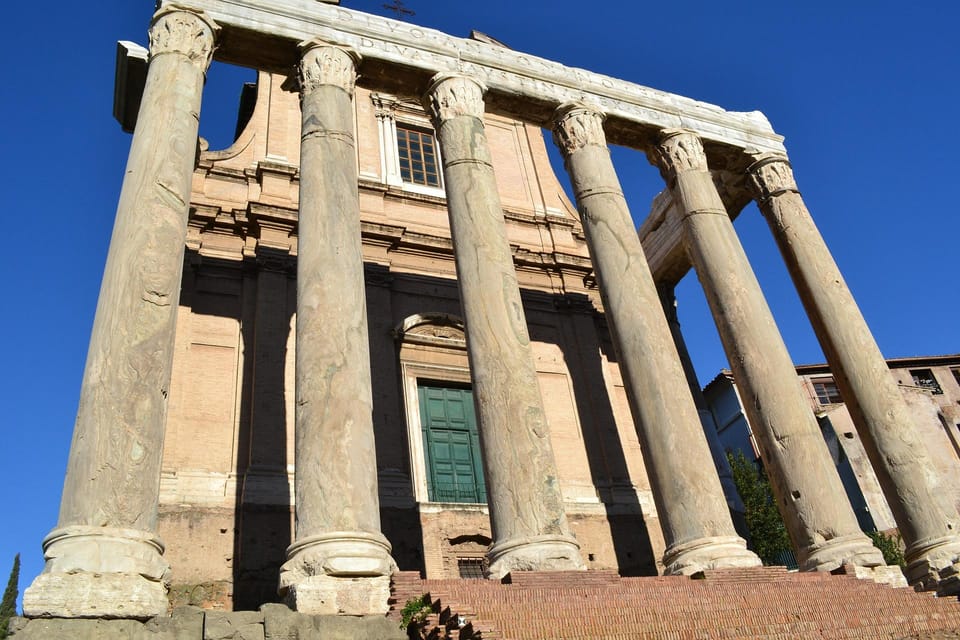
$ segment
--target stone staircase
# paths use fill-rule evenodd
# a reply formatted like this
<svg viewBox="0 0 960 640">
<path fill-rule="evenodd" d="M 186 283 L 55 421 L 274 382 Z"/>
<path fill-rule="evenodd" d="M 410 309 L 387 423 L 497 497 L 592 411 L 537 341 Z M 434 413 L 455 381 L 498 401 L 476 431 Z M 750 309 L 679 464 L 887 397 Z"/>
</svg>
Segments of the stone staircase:
<svg viewBox="0 0 960 640">
<path fill-rule="evenodd" d="M 421 580 L 417 572 L 401 572 L 394 576 L 390 617 L 400 623 L 400 610 L 408 600 L 427 594 L 433 609 L 421 636 L 433 640 L 662 640 L 757 638 L 776 640 L 803 638 L 847 639 L 953 638 L 960 625 L 960 602 L 955 598 L 936 598 L 931 594 L 898 589 L 849 576 L 818 573 L 790 573 L 783 567 L 762 568 L 705 572 L 693 578 L 674 576 L 623 578 L 612 572 L 518 572 L 507 576 L 503 582 L 476 580 Z"/>
</svg>

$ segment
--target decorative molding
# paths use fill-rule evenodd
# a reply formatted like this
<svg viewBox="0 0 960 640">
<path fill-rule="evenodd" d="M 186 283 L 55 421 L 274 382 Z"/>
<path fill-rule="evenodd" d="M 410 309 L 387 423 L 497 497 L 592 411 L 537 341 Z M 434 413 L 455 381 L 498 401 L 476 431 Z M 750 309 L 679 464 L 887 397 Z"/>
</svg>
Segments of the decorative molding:
<svg viewBox="0 0 960 640">
<path fill-rule="evenodd" d="M 566 157 L 587 146 L 597 146 L 606 147 L 606 139 L 603 127 L 605 116 L 600 110 L 587 104 L 575 102 L 561 105 L 557 110 L 554 116 L 552 129 L 554 142 L 562 153 Z"/>
<path fill-rule="evenodd" d="M 178 53 L 187 57 L 191 63 L 205 73 L 211 62 L 216 43 L 216 38 L 220 30 L 218 25 L 202 11 L 196 11 L 182 8 L 176 5 L 168 5 L 155 13 L 149 29 L 149 55 L 151 60 L 156 56 L 167 53 Z"/>
<path fill-rule="evenodd" d="M 330 44 L 316 40 L 311 40 L 300 44 L 301 60 L 298 70 L 301 93 L 307 93 L 325 85 L 337 86 L 353 96 L 357 77 L 357 66 L 361 59 L 360 55 L 351 49 Z"/>
<path fill-rule="evenodd" d="M 380 93 L 371 93 L 370 97 L 374 107 L 374 115 L 378 120 L 394 118 L 397 106 L 399 102 L 398 98 L 392 95 Z"/>
<path fill-rule="evenodd" d="M 785 155 L 775 153 L 755 155 L 756 161 L 748 167 L 747 172 L 752 193 L 758 202 L 762 204 L 771 198 L 789 192 L 799 193 L 793 174 L 791 165 Z"/>
<path fill-rule="evenodd" d="M 440 73 L 433 77 L 431 84 L 424 95 L 423 104 L 437 129 L 441 123 L 459 116 L 468 116 L 482 119 L 484 112 L 484 105 L 483 96 L 486 91 L 485 85 L 478 80 L 466 75 L 454 73 Z"/>
</svg>

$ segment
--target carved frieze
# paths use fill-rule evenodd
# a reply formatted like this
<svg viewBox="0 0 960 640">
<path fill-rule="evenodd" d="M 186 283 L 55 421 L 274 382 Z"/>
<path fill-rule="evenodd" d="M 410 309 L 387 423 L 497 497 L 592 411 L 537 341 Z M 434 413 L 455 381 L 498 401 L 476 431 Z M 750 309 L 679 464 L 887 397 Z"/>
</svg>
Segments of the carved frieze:
<svg viewBox="0 0 960 640">
<path fill-rule="evenodd" d="M 568 156 L 586 146 L 606 146 L 606 140 L 603 128 L 603 122 L 605 115 L 597 109 L 589 105 L 581 103 L 569 103 L 560 106 L 554 116 L 553 131 L 554 142 L 564 155 Z"/>
<path fill-rule="evenodd" d="M 215 47 L 215 39 L 220 29 L 205 13 L 182 9 L 174 5 L 170 5 L 155 13 L 149 32 L 149 54 L 151 58 L 164 53 L 179 53 L 185 55 L 192 63 L 205 72 L 209 66 Z"/>
<path fill-rule="evenodd" d="M 660 169 L 665 178 L 670 179 L 681 173 L 693 170 L 704 170 L 708 168 L 706 155 L 700 138 L 692 131 L 680 129 L 663 130 L 659 143 L 654 146 L 652 160 Z"/>
<path fill-rule="evenodd" d="M 356 68 L 360 61 L 360 55 L 351 49 L 337 46 L 314 40 L 301 43 L 301 60 L 299 68 L 299 77 L 301 93 L 307 93 L 321 86 L 328 85 L 337 86 L 352 95 L 354 91 L 357 75 Z"/>
<path fill-rule="evenodd" d="M 747 169 L 750 185 L 754 196 L 761 204 L 772 197 L 788 192 L 794 192 L 799 193 L 789 161 L 784 155 L 771 153 L 758 156 L 756 161 Z"/>
<path fill-rule="evenodd" d="M 424 106 L 437 128 L 441 122 L 464 115 L 482 119 L 484 111 L 484 103 L 483 98 L 486 88 L 479 80 L 460 74 L 443 73 L 435 76 L 423 99 Z"/>
</svg>

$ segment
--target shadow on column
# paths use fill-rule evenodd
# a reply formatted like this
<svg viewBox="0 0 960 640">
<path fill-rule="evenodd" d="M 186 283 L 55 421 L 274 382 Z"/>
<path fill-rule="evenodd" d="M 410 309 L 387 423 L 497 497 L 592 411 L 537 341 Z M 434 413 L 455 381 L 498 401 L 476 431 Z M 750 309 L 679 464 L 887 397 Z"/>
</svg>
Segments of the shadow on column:
<svg viewBox="0 0 960 640">
<path fill-rule="evenodd" d="M 633 487 L 617 424 L 605 383 L 601 353 L 612 363 L 616 362 L 605 321 L 598 313 L 587 296 L 576 294 L 554 296 L 554 305 L 559 311 L 559 323 L 563 336 L 560 346 L 570 375 L 584 443 L 593 481 L 606 511 L 620 575 L 625 576 L 657 575 L 657 561 L 647 529 L 647 523 Z"/>
</svg>

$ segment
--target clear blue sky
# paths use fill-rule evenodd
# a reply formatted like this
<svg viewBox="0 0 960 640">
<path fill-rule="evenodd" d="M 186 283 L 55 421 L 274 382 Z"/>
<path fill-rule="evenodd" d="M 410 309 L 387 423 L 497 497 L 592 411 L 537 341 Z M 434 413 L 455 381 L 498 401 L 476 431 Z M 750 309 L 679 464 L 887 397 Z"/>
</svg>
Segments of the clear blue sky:
<svg viewBox="0 0 960 640">
<path fill-rule="evenodd" d="M 887 357 L 960 352 L 956 329 L 960 308 L 957 279 L 960 218 L 957 214 L 960 132 L 954 122 L 960 101 L 960 5 L 950 2 L 821 1 L 795 2 L 595 2 L 491 0 L 476 2 L 405 1 L 417 13 L 409 21 L 464 36 L 478 28 L 516 49 L 738 110 L 762 110 L 785 140 L 802 193 Z M 90 3 L 13 3 L 6 8 L 0 51 L 7 77 L 0 115 L 4 127 L 2 163 L 6 180 L 7 257 L 3 262 L 6 304 L 0 322 L 8 344 L 0 373 L 2 452 L 0 492 L 0 580 L 5 580 L 15 552 L 23 552 L 21 592 L 42 567 L 40 540 L 55 524 L 83 365 L 129 140 L 111 116 L 115 42 L 122 39 L 144 43 L 153 3 L 147 0 Z M 752 206 L 737 221 L 739 232 L 796 363 L 820 362 L 823 358 L 765 224 Z M 696 280 L 689 275 L 679 288 L 681 318 L 702 384 L 727 365 Z M 213 67 L 206 93 L 200 131 L 216 149 L 229 142 L 239 84 L 253 74 Z M 641 153 L 616 151 L 615 162 L 638 221 L 662 183 Z M 346 7 L 385 15 L 381 0 L 343 0 Z"/>
</svg>

